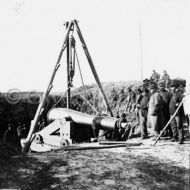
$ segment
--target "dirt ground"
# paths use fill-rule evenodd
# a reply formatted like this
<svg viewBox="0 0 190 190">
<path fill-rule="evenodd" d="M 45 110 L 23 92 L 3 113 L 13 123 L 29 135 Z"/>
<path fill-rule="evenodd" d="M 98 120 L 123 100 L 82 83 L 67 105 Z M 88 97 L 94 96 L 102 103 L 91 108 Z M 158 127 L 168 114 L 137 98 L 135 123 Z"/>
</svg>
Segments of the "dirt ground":
<svg viewBox="0 0 190 190">
<path fill-rule="evenodd" d="M 0 189 L 30 189 L 34 190 L 47 189 L 84 189 L 88 190 L 127 189 L 138 190 L 161 189 L 170 189 L 175 190 L 186 189 L 190 189 L 190 156 L 189 151 L 190 139 L 186 140 L 184 145 L 178 145 L 177 143 L 166 140 L 160 140 L 156 146 L 152 146 L 154 142 L 150 139 L 142 140 L 135 138 L 128 141 L 133 142 L 140 142 L 144 144 L 138 146 L 107 149 L 95 150 L 65 151 L 61 150 L 47 153 L 39 153 L 27 155 L 18 155 L 13 152 L 11 156 L 7 156 L 1 152 L 0 165 Z"/>
</svg>

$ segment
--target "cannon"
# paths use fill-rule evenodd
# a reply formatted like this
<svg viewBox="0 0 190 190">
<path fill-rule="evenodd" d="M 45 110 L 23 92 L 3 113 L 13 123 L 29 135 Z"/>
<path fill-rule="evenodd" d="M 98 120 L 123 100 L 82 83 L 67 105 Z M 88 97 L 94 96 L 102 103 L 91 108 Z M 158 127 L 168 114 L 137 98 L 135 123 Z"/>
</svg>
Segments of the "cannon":
<svg viewBox="0 0 190 190">
<path fill-rule="evenodd" d="M 22 152 L 28 152 L 31 145 L 31 149 L 35 149 L 34 144 L 43 144 L 41 143 L 47 144 L 47 149 L 49 149 L 48 144 L 60 147 L 66 144 L 72 143 L 72 141 L 79 142 L 86 141 L 90 139 L 91 136 L 96 137 L 99 130 L 104 130 L 109 131 L 114 133 L 112 134 L 122 133 L 121 127 L 123 124 L 113 117 L 112 111 L 105 94 L 97 72 L 90 54 L 78 24 L 78 20 L 71 20 L 70 22 L 66 22 L 66 33 L 63 44 L 47 87 L 43 94 L 42 98 L 36 112 L 34 118 L 31 123 L 30 129 L 26 139 L 21 139 Z M 107 117 L 99 115 L 93 116 L 70 110 L 71 91 L 75 68 L 75 56 L 78 61 L 75 45 L 75 41 L 73 38 L 73 32 L 76 31 L 82 46 L 91 70 L 100 91 L 106 109 L 109 113 L 111 117 Z M 67 60 L 67 85 L 68 89 L 66 90 L 67 96 L 67 109 L 61 108 L 55 108 L 51 110 L 48 114 L 48 118 L 51 123 L 41 131 L 36 132 L 40 118 L 42 115 L 46 103 L 46 99 L 50 93 L 53 86 L 54 79 L 57 72 L 60 67 L 61 58 L 66 48 Z M 83 87 L 84 85 L 83 81 L 82 79 Z M 57 101 L 56 105 L 59 103 Z M 44 144 L 43 148 L 46 146 Z"/>
<path fill-rule="evenodd" d="M 90 115 L 76 111 L 71 109 L 61 108 L 55 108 L 51 110 L 50 111 L 47 116 L 47 117 L 49 121 L 53 121 L 57 119 L 61 119 L 64 118 L 68 121 L 73 121 L 73 122 L 82 126 L 94 127 L 94 128 L 98 129 L 114 131 L 118 123 L 118 119 L 111 117 L 110 117 L 99 115 L 96 116 Z"/>
<path fill-rule="evenodd" d="M 47 117 L 50 124 L 40 131 L 35 133 L 31 144 L 31 150 L 39 152 L 46 151 L 59 148 L 76 143 L 90 142 L 99 136 L 101 132 L 111 133 L 114 140 L 118 140 L 119 136 L 124 138 L 119 140 L 126 140 L 126 136 L 130 129 L 128 123 L 124 123 L 114 117 L 110 117 L 102 115 L 90 115 L 73 110 L 65 108 L 54 108 L 48 112 Z"/>
</svg>

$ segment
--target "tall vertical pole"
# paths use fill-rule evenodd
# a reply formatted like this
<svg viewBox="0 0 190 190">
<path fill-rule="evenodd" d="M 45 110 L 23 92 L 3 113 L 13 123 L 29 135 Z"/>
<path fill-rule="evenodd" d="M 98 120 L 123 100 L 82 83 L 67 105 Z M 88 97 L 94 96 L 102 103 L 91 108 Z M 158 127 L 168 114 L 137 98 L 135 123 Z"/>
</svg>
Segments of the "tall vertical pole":
<svg viewBox="0 0 190 190">
<path fill-rule="evenodd" d="M 141 82 L 143 79 L 143 58 L 142 45 L 143 47 L 142 41 L 142 37 L 141 26 L 139 23 L 139 30 L 140 44 L 140 56 L 141 70 Z"/>
<path fill-rule="evenodd" d="M 67 109 L 71 108 L 70 107 L 70 47 L 69 43 L 70 45 L 69 40 L 70 40 L 68 36 L 67 43 L 66 50 L 67 48 L 66 52 L 67 66 L 67 89 L 68 87 L 67 94 Z M 69 22 L 66 22 L 66 28 L 68 28 L 69 24 Z"/>
</svg>

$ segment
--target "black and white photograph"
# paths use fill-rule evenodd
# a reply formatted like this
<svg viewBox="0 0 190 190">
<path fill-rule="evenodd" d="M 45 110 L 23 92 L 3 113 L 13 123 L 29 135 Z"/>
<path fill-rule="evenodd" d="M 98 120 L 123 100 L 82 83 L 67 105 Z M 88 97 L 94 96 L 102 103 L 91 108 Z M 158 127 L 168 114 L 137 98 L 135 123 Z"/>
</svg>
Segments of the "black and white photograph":
<svg viewBox="0 0 190 190">
<path fill-rule="evenodd" d="M 190 190 L 190 0 L 0 0 L 0 190 L 158 190 Z"/>
</svg>

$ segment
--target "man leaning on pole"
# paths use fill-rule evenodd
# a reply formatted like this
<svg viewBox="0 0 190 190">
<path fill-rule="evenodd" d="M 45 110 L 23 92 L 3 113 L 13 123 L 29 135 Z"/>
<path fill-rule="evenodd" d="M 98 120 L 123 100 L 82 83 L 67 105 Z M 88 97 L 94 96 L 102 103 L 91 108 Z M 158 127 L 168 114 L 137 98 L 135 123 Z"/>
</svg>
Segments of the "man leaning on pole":
<svg viewBox="0 0 190 190">
<path fill-rule="evenodd" d="M 183 144 L 184 139 L 183 124 L 184 111 L 183 106 L 181 106 L 173 119 L 172 119 L 170 124 L 172 129 L 173 137 L 171 140 L 173 142 L 179 142 L 179 144 Z M 171 118 L 172 117 L 176 111 L 176 110 L 181 102 L 182 102 L 183 97 L 183 93 L 180 89 L 179 87 L 180 87 L 179 81 L 174 79 L 174 80 L 171 81 L 171 83 L 170 87 L 172 92 L 172 96 L 171 98 L 169 108 Z"/>
</svg>

